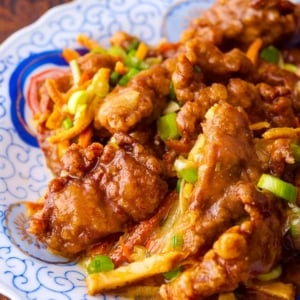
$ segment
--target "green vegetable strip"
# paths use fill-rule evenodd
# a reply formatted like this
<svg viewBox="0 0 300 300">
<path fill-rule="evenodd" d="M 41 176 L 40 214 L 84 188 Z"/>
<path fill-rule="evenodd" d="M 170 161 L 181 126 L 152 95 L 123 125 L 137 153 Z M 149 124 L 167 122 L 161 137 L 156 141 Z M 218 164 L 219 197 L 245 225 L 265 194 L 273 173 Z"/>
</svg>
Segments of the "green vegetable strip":
<svg viewBox="0 0 300 300">
<path fill-rule="evenodd" d="M 188 169 L 183 169 L 180 171 L 179 172 L 179 176 L 185 180 L 186 181 L 193 184 L 197 182 L 198 176 L 198 169 L 196 168 L 186 168 Z"/>
<path fill-rule="evenodd" d="M 176 112 L 171 112 L 171 113 L 161 116 L 158 120 L 157 127 L 158 125 L 158 131 L 160 135 L 161 139 L 165 141 L 171 139 L 175 139 L 181 136 L 177 127 L 176 118 Z"/>
<path fill-rule="evenodd" d="M 288 201 L 289 202 L 293 203 L 296 201 L 297 195 L 297 187 L 274 176 L 267 174 L 263 174 L 260 178 L 257 184 L 258 188 L 264 189 L 269 191 L 275 195 Z"/>
<path fill-rule="evenodd" d="M 181 272 L 181 268 L 179 267 L 176 268 L 168 272 L 163 273 L 164 278 L 168 281 L 170 281 L 176 278 Z"/>
<path fill-rule="evenodd" d="M 290 146 L 291 150 L 292 153 L 296 162 L 300 162 L 300 146 L 296 144 L 292 143 Z"/>
<path fill-rule="evenodd" d="M 64 119 L 62 123 L 62 127 L 65 129 L 70 129 L 73 125 L 73 121 L 69 118 L 65 118 L 67 119 Z"/>
<path fill-rule="evenodd" d="M 110 257 L 103 255 L 98 255 L 94 257 L 88 265 L 87 268 L 87 270 L 89 274 L 107 271 L 113 270 L 114 269 L 114 265 Z"/>
<path fill-rule="evenodd" d="M 139 70 L 135 68 L 131 68 L 126 74 L 122 76 L 118 83 L 119 85 L 124 86 L 136 75 L 139 73 Z"/>
<path fill-rule="evenodd" d="M 268 281 L 276 279 L 280 277 L 282 272 L 282 268 L 279 264 L 278 266 L 271 270 L 270 272 L 261 274 L 258 275 L 257 278 L 258 279 L 261 281 Z"/>
<path fill-rule="evenodd" d="M 181 250 L 183 245 L 183 239 L 182 235 L 178 234 L 176 234 L 172 236 L 171 241 L 172 246 L 173 250 Z"/>
<path fill-rule="evenodd" d="M 263 49 L 262 50 L 260 53 L 260 57 L 264 59 L 269 62 L 276 64 L 278 64 L 280 58 L 280 54 L 279 50 L 275 47 L 271 45 Z"/>
</svg>

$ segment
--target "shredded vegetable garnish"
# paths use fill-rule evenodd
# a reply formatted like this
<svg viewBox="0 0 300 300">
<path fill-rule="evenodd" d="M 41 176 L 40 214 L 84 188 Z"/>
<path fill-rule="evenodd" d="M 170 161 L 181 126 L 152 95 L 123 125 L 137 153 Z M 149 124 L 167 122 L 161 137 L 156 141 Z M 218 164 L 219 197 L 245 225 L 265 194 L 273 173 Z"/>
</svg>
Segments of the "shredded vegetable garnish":
<svg viewBox="0 0 300 300">
<path fill-rule="evenodd" d="M 259 52 L 263 44 L 263 42 L 261 38 L 257 38 L 249 47 L 246 54 L 248 58 L 252 61 L 253 64 L 256 64 L 259 54 Z"/>
<path fill-rule="evenodd" d="M 114 269 L 114 265 L 112 261 L 108 256 L 102 255 L 98 255 L 94 257 L 88 265 L 87 268 L 87 270 L 89 274 L 101 272 L 110 271 Z"/>
<path fill-rule="evenodd" d="M 282 267 L 279 265 L 278 265 L 270 271 L 270 272 L 257 275 L 257 279 L 261 280 L 262 281 L 270 281 L 276 279 L 280 277 L 282 273 Z"/>
<path fill-rule="evenodd" d="M 174 167 L 177 173 L 179 178 L 181 178 L 190 183 L 194 183 L 197 181 L 198 177 L 198 170 L 194 162 L 187 159 L 181 157 L 181 158 L 176 159 L 175 164 L 174 162 Z"/>
<path fill-rule="evenodd" d="M 298 189 L 293 185 L 278 178 L 274 176 L 267 174 L 263 174 L 260 178 L 257 184 L 258 187 L 262 189 L 267 190 L 274 194 L 275 195 L 288 201 L 289 202 L 293 203 L 296 201 Z"/>
<path fill-rule="evenodd" d="M 160 135 L 163 140 L 175 139 L 179 137 L 180 135 L 180 133 L 177 127 L 176 120 L 176 112 L 172 112 L 170 113 L 169 113 L 160 117 L 157 124 L 158 128 L 158 131 Z"/>
<path fill-rule="evenodd" d="M 163 273 L 164 278 L 168 281 L 170 281 L 174 279 L 179 276 L 179 275 L 181 272 L 181 268 L 179 267 L 176 268 L 168 272 Z"/>
<path fill-rule="evenodd" d="M 66 61 L 67 70 L 38 78 L 34 77 L 30 94 L 33 109 L 37 138 L 47 162 L 55 177 L 49 184 L 39 206 L 30 216 L 29 230 L 52 251 L 67 257 L 81 260 L 87 274 L 86 282 L 89 295 L 106 292 L 122 296 L 154 296 L 164 300 L 189 299 L 209 299 L 230 300 L 244 297 L 251 291 L 258 300 L 264 294 L 271 297 L 279 295 L 282 300 L 293 300 L 300 283 L 295 282 L 300 272 L 298 254 L 300 247 L 300 212 L 298 195 L 300 159 L 300 51 L 286 40 L 296 32 L 299 14 L 294 5 L 270 0 L 258 1 L 252 6 L 248 0 L 219 1 L 191 25 L 175 43 L 164 40 L 157 46 L 125 32 L 116 32 L 109 39 L 109 45 L 79 33 L 78 42 L 85 50 L 63 49 L 62 56 Z"/>
<path fill-rule="evenodd" d="M 280 53 L 278 49 L 272 45 L 269 46 L 264 48 L 263 48 L 260 53 L 260 57 L 269 62 L 276 64 L 278 64 L 280 57 Z"/>
</svg>

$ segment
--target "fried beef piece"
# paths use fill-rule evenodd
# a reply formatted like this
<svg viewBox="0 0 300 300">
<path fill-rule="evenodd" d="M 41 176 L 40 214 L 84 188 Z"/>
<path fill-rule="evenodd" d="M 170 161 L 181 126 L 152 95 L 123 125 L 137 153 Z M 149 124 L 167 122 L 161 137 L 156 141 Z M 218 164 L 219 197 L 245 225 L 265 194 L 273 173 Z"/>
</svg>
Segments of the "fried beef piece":
<svg viewBox="0 0 300 300">
<path fill-rule="evenodd" d="M 282 39 L 292 35 L 296 28 L 298 18 L 295 5 L 290 2 L 283 0 L 266 1 L 262 0 L 227 0 L 223 1 L 216 1 L 214 5 L 209 9 L 203 12 L 199 18 L 193 20 L 190 28 L 183 33 L 181 40 L 185 42 L 196 36 L 204 40 L 208 41 L 225 48 L 241 47 L 243 49 L 247 48 L 256 38 L 262 38 L 264 44 L 272 44 L 277 42 Z"/>
<path fill-rule="evenodd" d="M 187 101 L 182 107 L 177 116 L 177 125 L 181 133 L 184 140 L 194 140 L 201 131 L 202 129 L 201 124 L 207 111 L 216 103 L 227 102 L 234 106 L 243 108 L 248 114 L 251 123 L 267 120 L 266 108 L 258 88 L 253 84 L 239 78 L 233 78 L 229 80 L 227 87 L 226 85 L 215 83 L 198 91 L 196 101 Z M 271 115 L 269 120 L 272 120 Z"/>
<path fill-rule="evenodd" d="M 272 90 L 266 86 L 265 93 L 261 92 L 263 96 L 267 94 L 272 98 L 282 96 L 288 97 L 290 102 L 291 102 L 290 106 L 296 113 L 300 113 L 300 102 L 299 81 L 299 77 L 295 74 L 284 69 L 279 67 L 280 66 L 270 63 L 265 62 L 260 60 L 257 71 L 257 76 L 256 83 L 265 83 L 273 88 Z"/>
<path fill-rule="evenodd" d="M 78 62 L 80 69 L 88 78 L 92 78 L 95 73 L 101 68 L 105 68 L 114 69 L 115 63 L 117 62 L 117 58 L 113 56 L 109 55 L 101 54 L 91 52 L 81 56 L 78 58 Z"/>
<path fill-rule="evenodd" d="M 228 96 L 226 88 L 224 85 L 215 83 L 208 87 L 203 88 L 200 90 L 198 92 L 197 98 L 193 101 L 189 101 L 184 104 L 179 112 L 178 112 L 176 121 L 183 138 L 188 141 L 189 140 L 194 140 L 201 131 L 202 129 L 201 124 L 208 109 L 216 103 L 223 102 L 227 100 Z"/>
<path fill-rule="evenodd" d="M 208 113 L 203 128 L 205 142 L 199 164 L 199 171 L 201 175 L 196 183 L 187 215 L 197 215 L 196 219 L 189 229 L 184 231 L 184 241 L 190 240 L 186 237 L 192 237 L 194 242 L 189 245 L 190 249 L 184 249 L 194 254 L 194 263 L 190 266 L 183 266 L 184 271 L 176 279 L 160 288 L 160 294 L 163 299 L 202 299 L 221 292 L 232 291 L 240 284 L 260 273 L 268 272 L 279 260 L 281 253 L 281 245 L 283 237 L 282 229 L 285 221 L 283 203 L 270 194 L 265 194 L 257 190 L 256 183 L 262 171 L 253 143 L 253 138 L 250 130 L 247 116 L 242 109 L 234 107 L 226 103 L 220 103 L 212 107 Z"/>
<path fill-rule="evenodd" d="M 95 118 L 95 126 L 98 128 L 105 127 L 110 133 L 123 132 L 127 132 L 133 129 L 142 120 L 145 122 L 152 121 L 158 117 L 165 106 L 167 101 L 166 97 L 169 93 L 170 80 L 167 69 L 160 65 L 156 65 L 149 69 L 141 72 L 134 77 L 125 87 L 119 86 L 114 89 L 103 101 Z"/>
<path fill-rule="evenodd" d="M 224 53 L 216 46 L 212 43 L 204 41 L 200 38 L 195 38 L 186 42 L 184 52 L 186 56 L 192 65 L 198 65 L 203 72 L 206 80 L 210 80 L 213 82 L 225 82 L 230 77 L 239 77 L 246 78 L 251 77 L 254 71 L 254 65 L 246 55 L 246 54 L 237 48 L 235 48 L 225 53 Z"/>
<path fill-rule="evenodd" d="M 197 66 L 195 67 L 187 58 L 184 54 L 179 54 L 176 59 L 175 68 L 172 74 L 172 81 L 176 98 L 180 103 L 184 103 L 188 101 L 193 101 L 198 98 L 199 91 L 205 86 L 204 82 L 203 73 L 199 70 L 197 70 Z"/>
<path fill-rule="evenodd" d="M 161 163 L 142 146 L 129 137 L 119 134 L 114 136 L 114 142 L 103 147 L 99 144 L 92 144 L 84 150 L 74 143 L 62 158 L 63 168 L 63 175 L 52 180 L 44 197 L 44 207 L 31 217 L 30 230 L 52 250 L 67 256 L 75 255 L 85 250 L 102 238 L 114 233 L 124 232 L 129 224 L 144 220 L 154 213 L 167 192 L 167 183 L 161 178 L 162 172 Z"/>
</svg>

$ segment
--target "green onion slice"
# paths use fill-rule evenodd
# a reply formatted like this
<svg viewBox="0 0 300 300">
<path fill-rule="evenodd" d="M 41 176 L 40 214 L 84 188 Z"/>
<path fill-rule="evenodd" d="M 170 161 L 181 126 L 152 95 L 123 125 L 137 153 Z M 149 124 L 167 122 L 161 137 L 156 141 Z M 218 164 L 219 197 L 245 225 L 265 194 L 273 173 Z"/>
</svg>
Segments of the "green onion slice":
<svg viewBox="0 0 300 300">
<path fill-rule="evenodd" d="M 62 123 L 62 127 L 65 129 L 71 129 L 69 128 L 73 127 L 73 123 L 72 119 L 68 118 L 65 118 Z"/>
<path fill-rule="evenodd" d="M 170 281 L 176 278 L 181 272 L 181 268 L 179 267 L 176 268 L 168 272 L 163 273 L 164 278 L 168 281 Z"/>
<path fill-rule="evenodd" d="M 122 76 L 118 83 L 119 85 L 123 86 L 127 85 L 127 84 L 133 77 L 139 73 L 139 70 L 135 68 L 131 68 L 126 74 Z"/>
<path fill-rule="evenodd" d="M 297 195 L 297 187 L 274 176 L 267 174 L 262 174 L 262 175 L 259 180 L 257 186 L 259 188 L 264 189 L 269 191 L 275 195 L 288 201 L 289 202 L 293 203 L 296 201 Z"/>
<path fill-rule="evenodd" d="M 122 47 L 118 46 L 113 46 L 107 50 L 107 53 L 111 55 L 116 57 L 120 57 L 125 58 L 127 54 L 126 52 Z"/>
<path fill-rule="evenodd" d="M 67 104 L 68 111 L 72 114 L 75 114 L 77 111 L 79 106 L 82 105 L 86 105 L 88 101 L 88 92 L 85 90 L 77 90 L 79 91 L 75 91 L 70 97 Z"/>
<path fill-rule="evenodd" d="M 96 255 L 96 256 L 92 258 L 91 262 L 89 263 L 87 267 L 87 271 L 89 274 L 101 272 L 109 271 L 114 269 L 114 265 L 112 261 L 109 256 L 103 255 Z"/>
<path fill-rule="evenodd" d="M 279 265 L 278 265 L 270 271 L 270 272 L 257 275 L 257 279 L 259 279 L 261 281 L 268 281 L 276 279 L 280 277 L 282 272 L 282 267 Z"/>
<path fill-rule="evenodd" d="M 176 100 L 176 94 L 174 85 L 173 81 L 170 82 L 169 91 L 169 95 L 171 100 Z"/>
<path fill-rule="evenodd" d="M 271 45 L 263 49 L 262 50 L 260 53 L 260 57 L 264 59 L 269 62 L 276 64 L 278 64 L 280 58 L 280 54 L 279 50 L 275 47 Z"/>
<path fill-rule="evenodd" d="M 180 133 L 177 127 L 176 118 L 177 115 L 176 112 L 172 112 L 162 116 L 158 119 L 158 123 L 157 123 L 159 135 L 160 135 L 161 139 L 165 141 L 171 139 L 175 139 L 179 137 L 180 137 Z"/>
<path fill-rule="evenodd" d="M 137 49 L 138 46 L 140 42 L 138 39 L 134 39 L 128 46 L 127 51 L 129 52 L 133 50 Z"/>
<path fill-rule="evenodd" d="M 291 142 L 290 148 L 296 162 L 300 162 L 300 146 L 296 144 L 292 143 Z"/>
<path fill-rule="evenodd" d="M 173 250 L 181 250 L 183 246 L 184 241 L 182 235 L 180 234 L 174 234 L 171 238 L 171 243 Z"/>
<path fill-rule="evenodd" d="M 198 180 L 198 169 L 195 164 L 195 163 L 191 161 L 181 157 L 180 157 L 174 161 L 174 166 L 177 173 L 178 177 L 184 179 L 185 181 L 193 184 L 194 183 Z"/>
</svg>

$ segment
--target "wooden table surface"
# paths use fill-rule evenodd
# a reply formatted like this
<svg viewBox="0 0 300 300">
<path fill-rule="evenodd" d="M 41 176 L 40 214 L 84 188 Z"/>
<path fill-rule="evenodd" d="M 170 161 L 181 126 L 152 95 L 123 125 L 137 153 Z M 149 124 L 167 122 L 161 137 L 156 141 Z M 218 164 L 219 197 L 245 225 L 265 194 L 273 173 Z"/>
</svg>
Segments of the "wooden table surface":
<svg viewBox="0 0 300 300">
<path fill-rule="evenodd" d="M 70 0 L 0 0 L 0 43 L 6 39 L 10 35 L 14 32 L 23 27 L 30 24 L 35 21 L 44 13 L 50 8 L 57 5 L 72 1 Z"/>
<path fill-rule="evenodd" d="M 19 29 L 34 22 L 44 13 L 50 8 L 57 5 L 64 3 L 70 2 L 73 0 L 0 0 L 0 43 L 2 42 L 13 33 Z M 0 294 L 0 300 L 8 300 L 8 298 Z"/>
</svg>

